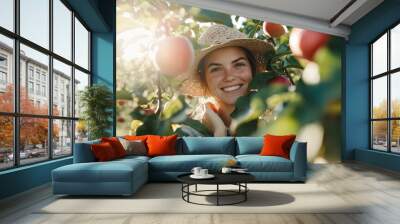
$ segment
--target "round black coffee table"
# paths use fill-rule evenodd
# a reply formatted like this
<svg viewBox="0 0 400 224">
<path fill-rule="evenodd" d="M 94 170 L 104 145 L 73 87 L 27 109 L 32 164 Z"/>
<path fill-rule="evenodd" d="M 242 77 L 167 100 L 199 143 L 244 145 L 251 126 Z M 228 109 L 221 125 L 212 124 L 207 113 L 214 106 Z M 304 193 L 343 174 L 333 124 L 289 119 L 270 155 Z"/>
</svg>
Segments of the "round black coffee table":
<svg viewBox="0 0 400 224">
<path fill-rule="evenodd" d="M 182 193 L 182 199 L 189 203 L 203 205 L 217 205 L 217 206 L 238 204 L 247 200 L 247 193 L 249 190 L 246 184 L 255 180 L 255 178 L 253 175 L 246 173 L 231 173 L 225 174 L 219 173 L 213 174 L 215 177 L 211 179 L 194 179 L 190 177 L 191 173 L 186 174 L 178 175 L 177 180 L 183 184 L 181 189 Z M 190 196 L 216 197 L 216 204 L 207 204 L 197 203 L 190 200 Z M 221 197 L 229 197 L 232 196 L 241 196 L 240 200 L 229 203 L 220 203 Z M 196 185 L 216 185 L 216 190 L 198 190 Z M 220 185 L 234 185 L 238 186 L 238 190 L 228 190 L 220 189 Z M 190 186 L 194 186 L 192 185 L 196 186 L 194 191 L 190 191 Z M 215 192 L 215 194 L 206 194 L 204 193 Z"/>
</svg>

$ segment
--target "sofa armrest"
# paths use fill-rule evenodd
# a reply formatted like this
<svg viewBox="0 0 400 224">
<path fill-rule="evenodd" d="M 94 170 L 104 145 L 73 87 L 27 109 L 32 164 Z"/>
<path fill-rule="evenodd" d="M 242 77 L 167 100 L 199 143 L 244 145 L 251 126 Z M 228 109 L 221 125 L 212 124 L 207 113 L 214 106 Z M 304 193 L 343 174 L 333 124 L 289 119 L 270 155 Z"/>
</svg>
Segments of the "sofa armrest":
<svg viewBox="0 0 400 224">
<path fill-rule="evenodd" d="M 95 162 L 96 160 L 91 150 L 91 145 L 94 144 L 100 143 L 100 141 L 99 140 L 95 140 L 93 141 L 84 142 L 80 143 L 76 143 L 74 144 L 73 163 L 78 163 Z"/>
<path fill-rule="evenodd" d="M 303 142 L 299 142 L 295 141 L 292 146 L 290 152 L 290 159 L 293 163 L 294 168 L 293 172 L 293 176 L 295 181 L 304 181 L 306 180 L 307 168 L 307 143 Z"/>
</svg>

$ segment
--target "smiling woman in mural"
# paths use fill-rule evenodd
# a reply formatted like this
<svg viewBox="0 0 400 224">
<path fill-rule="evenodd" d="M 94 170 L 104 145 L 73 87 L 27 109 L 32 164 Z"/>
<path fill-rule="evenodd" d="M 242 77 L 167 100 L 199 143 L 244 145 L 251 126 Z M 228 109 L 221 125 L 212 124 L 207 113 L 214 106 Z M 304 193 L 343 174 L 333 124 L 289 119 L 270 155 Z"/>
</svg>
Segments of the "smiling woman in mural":
<svg viewBox="0 0 400 224">
<path fill-rule="evenodd" d="M 229 127 L 231 122 L 231 113 L 234 111 L 236 102 L 239 97 L 245 95 L 250 91 L 249 85 L 254 75 L 258 72 L 264 69 L 263 55 L 269 51 L 273 51 L 273 47 L 265 41 L 249 38 L 244 34 L 237 30 L 220 24 L 216 24 L 208 28 L 201 36 L 198 43 L 204 47 L 197 52 L 194 65 L 189 77 L 190 83 L 185 86 L 185 92 L 193 96 L 207 96 L 211 98 L 212 103 L 210 102 L 203 104 L 201 120 L 215 136 L 223 136 L 230 135 Z"/>
</svg>

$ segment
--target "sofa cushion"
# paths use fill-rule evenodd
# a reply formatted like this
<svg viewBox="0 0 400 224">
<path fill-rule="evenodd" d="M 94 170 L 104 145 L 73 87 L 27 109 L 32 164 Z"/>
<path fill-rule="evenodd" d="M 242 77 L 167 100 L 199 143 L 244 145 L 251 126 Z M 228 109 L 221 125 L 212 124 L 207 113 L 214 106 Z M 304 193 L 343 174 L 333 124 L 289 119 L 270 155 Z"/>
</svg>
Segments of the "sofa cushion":
<svg viewBox="0 0 400 224">
<path fill-rule="evenodd" d="M 136 160 L 144 162 L 149 162 L 147 161 L 151 158 L 146 156 L 130 155 L 130 156 L 126 156 L 126 157 L 115 160 L 112 162 L 125 162 L 129 163 Z M 134 161 L 133 163 L 135 163 Z"/>
<path fill-rule="evenodd" d="M 117 158 L 121 158 L 126 156 L 126 152 L 123 146 L 117 137 L 103 137 L 102 139 L 101 137 L 101 142 L 109 142 L 112 147 L 114 151 Z"/>
<path fill-rule="evenodd" d="M 262 149 L 261 150 L 260 155 L 265 156 L 278 156 L 290 159 L 290 149 L 294 141 L 295 141 L 296 135 L 286 135 L 278 136 L 268 134 L 264 136 L 264 144 Z"/>
<path fill-rule="evenodd" d="M 237 146 L 236 151 L 236 155 L 253 154 L 258 154 L 260 153 L 263 146 L 263 137 L 236 137 Z"/>
<path fill-rule="evenodd" d="M 235 143 L 233 137 L 183 137 L 180 142 L 178 150 L 178 154 L 192 155 L 207 154 L 217 154 L 234 155 L 235 151 Z"/>
<path fill-rule="evenodd" d="M 97 140 L 75 143 L 74 151 L 73 156 L 73 162 L 75 163 L 94 162 L 96 161 L 96 157 L 95 159 L 93 152 L 91 150 L 91 145 L 94 144 L 98 144 L 101 142 L 98 138 Z"/>
<path fill-rule="evenodd" d="M 147 154 L 147 150 L 146 146 L 144 142 L 140 140 L 127 140 L 123 138 L 119 138 L 120 141 L 124 148 L 126 152 L 126 155 L 135 155 L 146 156 Z"/>
<path fill-rule="evenodd" d="M 138 159 L 124 159 L 118 160 L 104 162 L 79 163 L 67 165 L 56 169 L 52 171 L 53 181 L 64 182 L 128 182 L 132 181 L 132 177 L 134 173 L 141 172 L 147 172 L 147 164 L 145 161 Z"/>
<path fill-rule="evenodd" d="M 148 156 L 154 157 L 154 156 L 175 155 L 176 153 L 176 147 L 177 135 L 164 136 L 152 135 L 148 135 L 146 142 L 147 143 L 148 151 Z"/>
<path fill-rule="evenodd" d="M 293 170 L 293 164 L 291 160 L 286 159 L 282 157 L 274 156 L 270 156 L 250 155 L 239 155 L 235 157 L 238 161 L 241 168 L 247 168 L 249 172 L 292 172 Z"/>
<path fill-rule="evenodd" d="M 100 161 L 101 162 L 113 160 L 117 158 L 118 158 L 115 151 L 112 146 L 109 142 L 104 142 L 97 144 L 93 144 L 91 145 L 91 149 L 96 159 L 96 161 Z"/>
<path fill-rule="evenodd" d="M 140 140 L 144 142 L 147 140 L 148 135 L 137 136 L 133 135 L 125 135 L 123 138 L 127 140 L 133 141 L 136 140 Z"/>
<path fill-rule="evenodd" d="M 227 161 L 231 159 L 236 159 L 230 155 L 221 155 L 209 154 L 207 155 L 184 155 L 164 156 L 154 157 L 149 160 L 149 170 L 153 172 L 156 171 L 160 171 L 167 172 L 171 171 L 178 172 L 191 172 L 192 167 L 202 167 L 208 169 L 213 172 L 219 171 L 227 162 Z"/>
</svg>

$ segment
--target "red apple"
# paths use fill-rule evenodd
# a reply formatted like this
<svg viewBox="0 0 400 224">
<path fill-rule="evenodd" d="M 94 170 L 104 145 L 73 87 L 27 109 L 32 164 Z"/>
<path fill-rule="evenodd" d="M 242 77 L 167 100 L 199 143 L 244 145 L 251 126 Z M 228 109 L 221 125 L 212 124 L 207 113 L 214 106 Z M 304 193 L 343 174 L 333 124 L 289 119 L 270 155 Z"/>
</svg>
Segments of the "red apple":
<svg viewBox="0 0 400 224">
<path fill-rule="evenodd" d="M 117 120 L 117 122 L 121 123 L 125 122 L 125 119 L 122 117 L 118 117 Z"/>
<path fill-rule="evenodd" d="M 117 100 L 119 106 L 124 106 L 126 102 L 126 100 L 118 99 L 120 100 Z"/>
<path fill-rule="evenodd" d="M 289 45 L 294 55 L 297 56 L 305 58 L 309 60 L 312 60 L 314 56 L 318 49 L 325 45 L 329 38 L 329 35 L 317 32 L 302 29 L 294 28 L 290 34 Z"/>
<path fill-rule="evenodd" d="M 193 47 L 191 43 L 187 38 L 183 37 L 167 37 L 158 42 L 155 54 L 155 62 L 161 73 L 168 76 L 175 76 L 184 73 L 189 69 L 193 62 L 194 58 L 194 52 Z"/>
<path fill-rule="evenodd" d="M 280 75 L 281 76 L 277 76 L 272 79 L 271 79 L 266 83 L 269 84 L 283 84 L 289 86 L 291 85 L 291 82 L 287 77 Z"/>
<path fill-rule="evenodd" d="M 272 37 L 277 38 L 285 34 L 287 31 L 286 27 L 280 24 L 273 23 L 264 21 L 263 25 L 263 29 L 264 33 Z"/>
</svg>

